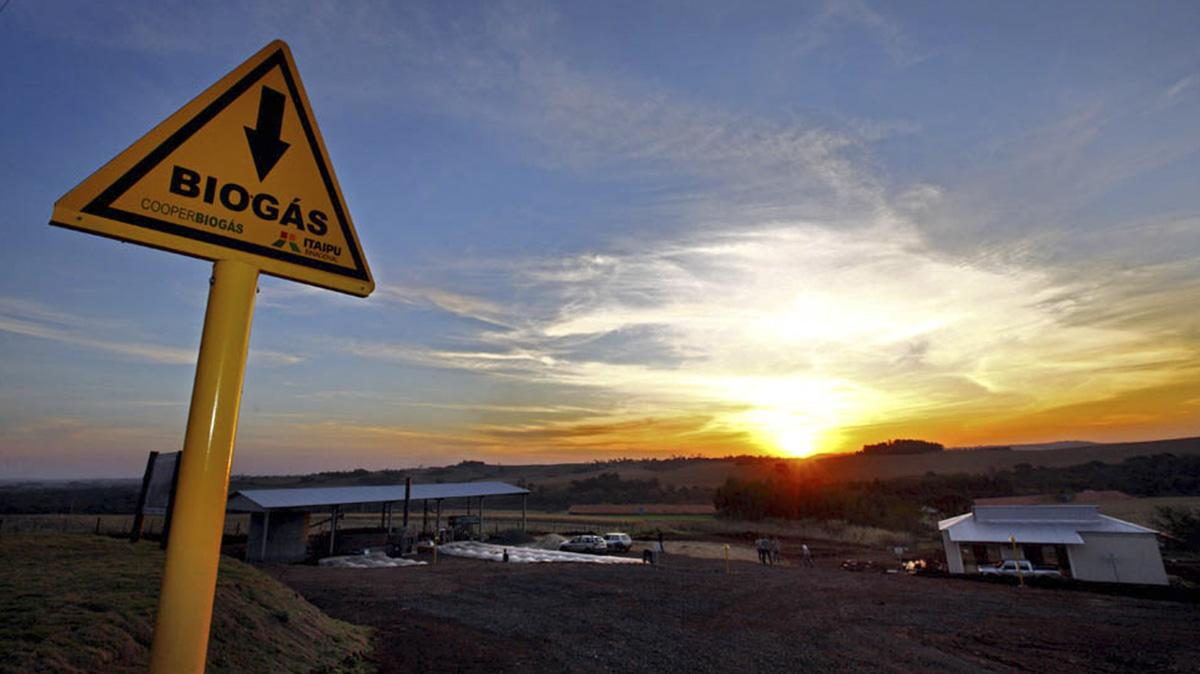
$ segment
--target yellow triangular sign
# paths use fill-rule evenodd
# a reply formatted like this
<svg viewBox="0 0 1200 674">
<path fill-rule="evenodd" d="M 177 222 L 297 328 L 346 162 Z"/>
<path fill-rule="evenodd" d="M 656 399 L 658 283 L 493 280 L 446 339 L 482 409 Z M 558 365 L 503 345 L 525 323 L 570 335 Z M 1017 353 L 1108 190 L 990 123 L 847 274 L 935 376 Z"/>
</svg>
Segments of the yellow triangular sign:
<svg viewBox="0 0 1200 674">
<path fill-rule="evenodd" d="M 51 224 L 76 229 L 207 259 L 238 259 L 254 265 L 266 273 L 359 296 L 367 296 L 375 286 L 288 46 L 277 39 L 179 110 L 56 202 Z"/>
</svg>

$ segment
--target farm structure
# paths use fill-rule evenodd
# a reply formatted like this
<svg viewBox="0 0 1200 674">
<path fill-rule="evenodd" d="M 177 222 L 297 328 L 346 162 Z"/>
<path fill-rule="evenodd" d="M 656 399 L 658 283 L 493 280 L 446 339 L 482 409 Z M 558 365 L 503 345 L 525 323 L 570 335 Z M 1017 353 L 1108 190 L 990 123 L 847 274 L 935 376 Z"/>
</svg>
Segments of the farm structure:
<svg viewBox="0 0 1200 674">
<path fill-rule="evenodd" d="M 310 514 L 327 513 L 329 517 L 327 555 L 333 555 L 339 552 L 338 521 L 345 510 L 378 507 L 380 526 L 389 545 L 396 529 L 393 518 L 394 505 L 400 504 L 402 508 L 399 526 L 402 540 L 411 539 L 410 516 L 414 501 L 421 503 L 421 531 L 431 531 L 429 525 L 432 518 L 434 532 L 442 529 L 442 501 L 466 500 L 468 514 L 476 505 L 478 514 L 459 519 L 464 523 L 482 529 L 484 518 L 484 497 L 520 496 L 522 504 L 522 529 L 526 520 L 526 499 L 529 490 L 500 482 L 414 484 L 410 482 L 394 485 L 242 490 L 230 495 L 227 505 L 228 512 L 251 513 L 246 549 L 246 561 L 263 563 L 289 563 L 302 561 L 308 557 Z"/>
<path fill-rule="evenodd" d="M 1056 567 L 1063 576 L 1085 581 L 1166 585 L 1167 578 L 1158 544 L 1157 531 L 1099 513 L 1096 505 L 975 505 L 971 512 L 939 522 L 949 572 L 957 574 L 977 573 L 980 567 L 996 562 L 1013 559 L 1027 560 L 1036 566 Z"/>
</svg>

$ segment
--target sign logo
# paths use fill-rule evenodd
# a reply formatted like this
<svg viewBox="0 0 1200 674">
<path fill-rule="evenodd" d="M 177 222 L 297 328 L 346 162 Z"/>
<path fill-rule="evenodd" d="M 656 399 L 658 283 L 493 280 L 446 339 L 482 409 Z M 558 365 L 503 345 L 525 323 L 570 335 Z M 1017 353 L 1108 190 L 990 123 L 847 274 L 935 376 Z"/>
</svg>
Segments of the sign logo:
<svg viewBox="0 0 1200 674">
<path fill-rule="evenodd" d="M 300 253 L 301 251 L 295 242 L 296 240 L 296 235 L 285 230 L 280 232 L 279 239 L 272 244 L 275 248 L 281 248 L 287 244 L 293 252 Z"/>
<path fill-rule="evenodd" d="M 55 203 L 51 223 L 207 259 L 238 259 L 255 265 L 265 273 L 361 296 L 367 296 L 375 286 L 288 46 L 276 40 L 208 89 Z"/>
</svg>

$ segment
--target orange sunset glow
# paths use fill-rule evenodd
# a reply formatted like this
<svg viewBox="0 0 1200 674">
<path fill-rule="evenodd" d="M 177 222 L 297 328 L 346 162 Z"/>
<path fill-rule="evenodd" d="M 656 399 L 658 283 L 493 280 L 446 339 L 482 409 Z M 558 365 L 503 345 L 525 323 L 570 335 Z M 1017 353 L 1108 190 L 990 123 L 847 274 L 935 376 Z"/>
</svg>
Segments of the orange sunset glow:
<svg viewBox="0 0 1200 674">
<path fill-rule="evenodd" d="M 107 103 L 86 113 L 31 96 L 5 117 L 3 194 L 11 263 L 0 274 L 0 472 L 17 477 L 130 476 L 147 451 L 176 450 L 182 441 L 211 266 L 192 258 L 45 226 L 57 199 L 276 36 L 288 40 L 376 288 L 361 300 L 264 274 L 258 284 L 233 471 L 255 473 L 440 465 L 468 459 L 504 463 L 581 462 L 620 457 L 760 454 L 789 457 L 849 451 L 893 437 L 925 438 L 952 447 L 1082 440 L 1120 441 L 1200 435 L 1199 206 L 1195 185 L 1200 84 L 1188 40 L 1138 39 L 1159 49 L 1114 56 L 1106 38 L 1072 56 L 1031 37 L 1028 63 L 1010 61 L 986 18 L 973 38 L 934 37 L 861 2 L 816 3 L 778 26 L 793 26 L 770 40 L 700 12 L 684 35 L 708 36 L 682 51 L 653 31 L 616 41 L 583 12 L 504 5 L 430 20 L 423 8 L 401 6 L 272 18 L 271 33 L 214 19 L 218 13 L 126 10 L 112 16 L 16 2 L 0 18 L 29 41 L 8 89 L 44 93 L 48 77 L 68 78 L 77 99 Z M 275 118 L 255 90 L 208 133 L 231 139 L 222 153 L 199 141 L 179 150 L 190 160 L 226 162 L 224 184 L 256 186 L 314 167 L 286 154 L 264 165 L 243 146 L 258 117 L 290 147 L 300 147 L 300 118 L 286 95 Z M 250 238 L 271 250 L 288 205 L 324 214 L 326 200 L 280 190 L 278 216 Z M 166 163 L 137 183 L 153 200 L 173 200 Z M 196 41 L 180 52 L 174 37 L 184 23 L 223 42 Z M 313 244 L 346 256 L 349 239 Z M 111 25 L 101 45 L 93 33 L 96 23 Z M 27 57 L 59 53 L 62 63 Z"/>
</svg>

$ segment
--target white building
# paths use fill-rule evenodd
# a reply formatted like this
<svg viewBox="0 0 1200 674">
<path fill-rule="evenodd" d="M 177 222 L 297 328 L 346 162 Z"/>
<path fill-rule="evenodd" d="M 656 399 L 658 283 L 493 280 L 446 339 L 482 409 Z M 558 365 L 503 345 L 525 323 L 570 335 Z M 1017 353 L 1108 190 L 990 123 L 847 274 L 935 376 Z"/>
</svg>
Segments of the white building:
<svg viewBox="0 0 1200 674">
<path fill-rule="evenodd" d="M 1058 568 L 1063 576 L 1088 581 L 1152 584 L 1164 585 L 1168 582 L 1154 530 L 1101 514 L 1095 505 L 1011 505 L 1007 506 L 974 506 L 971 513 L 939 521 L 949 572 L 958 574 L 978 572 L 978 567 L 1009 559 L 1028 559 L 1036 565 Z"/>
</svg>

